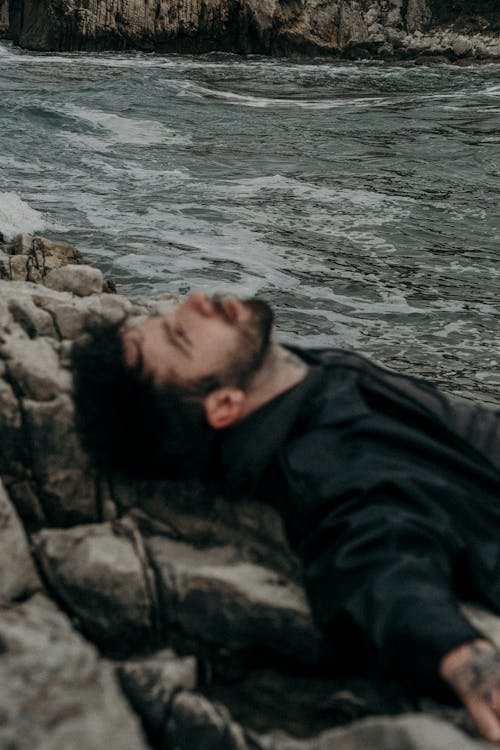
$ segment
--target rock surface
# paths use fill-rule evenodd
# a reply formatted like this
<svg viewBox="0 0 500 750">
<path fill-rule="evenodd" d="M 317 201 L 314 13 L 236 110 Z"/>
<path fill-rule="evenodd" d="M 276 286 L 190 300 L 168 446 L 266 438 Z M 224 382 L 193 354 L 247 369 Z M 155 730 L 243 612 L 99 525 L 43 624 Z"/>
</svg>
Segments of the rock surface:
<svg viewBox="0 0 500 750">
<path fill-rule="evenodd" d="M 245 501 L 236 504 L 212 495 L 197 482 L 130 482 L 97 475 L 89 466 L 74 436 L 68 353 L 89 316 L 119 321 L 155 310 L 169 311 L 177 301 L 167 296 L 142 306 L 116 295 L 102 294 L 102 283 L 85 297 L 75 293 L 81 280 L 82 259 L 65 245 L 57 257 L 52 242 L 25 237 L 0 249 L 7 258 L 22 258 L 22 281 L 0 280 L 0 563 L 3 573 L 0 579 L 0 747 L 27 750 L 36 747 L 52 750 L 115 748 L 173 750 L 339 750 L 472 749 L 484 744 L 461 730 L 468 727 L 463 711 L 426 701 L 418 705 L 398 685 L 375 676 L 337 675 L 328 648 L 312 623 L 295 562 L 288 551 L 280 520 L 271 508 Z M 467 614 L 500 644 L 500 618 L 470 607 Z M 65 268 L 59 290 L 48 289 L 42 282 L 59 265 Z M 27 282 L 28 262 L 38 251 L 40 275 Z"/>
<path fill-rule="evenodd" d="M 0 0 L 0 37 L 8 32 L 9 28 L 9 0 Z"/>
<path fill-rule="evenodd" d="M 137 717 L 131 712 L 119 686 L 112 666 L 99 658 L 97 651 L 77 634 L 66 616 L 53 604 L 40 594 L 27 601 L 0 611 L 0 641 L 3 647 L 0 662 L 0 747 L 15 750 L 26 750 L 37 747 L 46 750 L 67 750 L 79 748 L 118 750 L 143 750 L 147 747 Z"/>
<path fill-rule="evenodd" d="M 500 9 L 494 0 L 479 0 L 472 4 L 464 0 L 317 0 L 198 0 L 173 4 L 167 0 L 150 3 L 145 0 L 68 0 L 64 4 L 54 0 L 10 0 L 10 31 L 16 43 L 29 49 L 62 51 L 67 50 L 139 49 L 149 51 L 184 51 L 193 52 L 219 50 L 241 53 L 339 55 L 354 59 L 372 57 L 416 58 L 424 54 L 447 59 L 488 59 L 500 57 Z"/>
</svg>

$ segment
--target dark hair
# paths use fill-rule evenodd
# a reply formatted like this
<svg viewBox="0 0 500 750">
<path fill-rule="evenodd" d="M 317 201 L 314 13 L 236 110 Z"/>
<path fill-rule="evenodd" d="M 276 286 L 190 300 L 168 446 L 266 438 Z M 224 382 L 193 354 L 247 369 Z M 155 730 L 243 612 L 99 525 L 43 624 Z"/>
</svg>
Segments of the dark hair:
<svg viewBox="0 0 500 750">
<path fill-rule="evenodd" d="M 213 379 L 206 379 L 184 388 L 171 384 L 160 387 L 141 372 L 141 362 L 132 368 L 125 361 L 121 324 L 100 323 L 87 325 L 85 336 L 73 345 L 71 356 L 73 375 L 73 394 L 75 406 L 75 425 L 82 444 L 98 468 L 115 470 L 137 478 L 177 478 L 199 476 L 207 472 L 215 443 L 215 431 L 206 421 L 201 397 L 218 385 Z"/>
</svg>

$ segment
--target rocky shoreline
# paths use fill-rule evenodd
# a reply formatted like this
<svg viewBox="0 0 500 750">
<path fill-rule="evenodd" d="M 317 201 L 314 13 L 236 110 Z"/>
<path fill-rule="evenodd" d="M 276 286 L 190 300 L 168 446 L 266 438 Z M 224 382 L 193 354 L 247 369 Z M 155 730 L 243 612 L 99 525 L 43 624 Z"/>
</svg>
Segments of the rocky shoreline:
<svg viewBox="0 0 500 750">
<path fill-rule="evenodd" d="M 323 55 L 351 59 L 413 60 L 421 62 L 472 62 L 500 60 L 500 9 L 494 0 L 480 0 L 472 5 L 464 0 L 317 0 L 301 0 L 291 3 L 287 0 L 201 0 L 173 5 L 167 0 L 150 3 L 145 0 L 92 0 L 86 3 L 76 0 L 35 2 L 31 0 L 0 0 L 0 28 L 23 48 L 42 51 L 81 51 L 132 50 L 197 53 L 211 51 L 257 54 L 315 56 Z"/>
<path fill-rule="evenodd" d="M 339 674 L 328 648 L 312 623 L 295 562 L 286 545 L 280 520 L 271 508 L 244 500 L 236 504 L 211 494 L 196 482 L 127 482 L 95 473 L 82 453 L 74 433 L 68 353 L 90 315 L 115 321 L 173 308 L 178 299 L 166 296 L 141 305 L 112 292 L 112 285 L 71 246 L 21 234 L 14 242 L 0 242 L 0 557 L 3 574 L 0 580 L 0 747 L 12 750 L 84 748 L 88 750 L 146 750 L 366 750 L 367 746 L 382 749 L 469 750 L 487 746 L 467 733 L 468 723 L 463 710 L 413 698 L 398 685 L 375 676 Z M 469 607 L 466 611 L 500 646 L 500 618 Z"/>
</svg>

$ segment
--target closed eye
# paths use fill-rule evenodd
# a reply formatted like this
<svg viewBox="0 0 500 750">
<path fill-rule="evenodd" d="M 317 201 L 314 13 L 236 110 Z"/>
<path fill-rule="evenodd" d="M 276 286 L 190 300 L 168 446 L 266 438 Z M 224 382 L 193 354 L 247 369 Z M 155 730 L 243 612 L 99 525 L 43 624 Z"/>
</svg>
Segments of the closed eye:
<svg viewBox="0 0 500 750">
<path fill-rule="evenodd" d="M 179 325 L 173 326 L 166 320 L 163 323 L 165 332 L 170 343 L 184 354 L 190 357 L 191 353 L 189 349 L 191 343 L 184 331 Z"/>
</svg>

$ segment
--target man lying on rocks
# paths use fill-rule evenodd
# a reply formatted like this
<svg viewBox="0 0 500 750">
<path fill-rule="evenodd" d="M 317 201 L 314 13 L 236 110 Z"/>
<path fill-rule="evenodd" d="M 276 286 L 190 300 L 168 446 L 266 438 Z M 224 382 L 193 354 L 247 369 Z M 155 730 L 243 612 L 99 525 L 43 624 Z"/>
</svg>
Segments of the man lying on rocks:
<svg viewBox="0 0 500 750">
<path fill-rule="evenodd" d="M 168 317 L 152 316 L 125 329 L 108 325 L 94 326 L 88 338 L 73 351 L 77 421 L 83 442 L 99 466 L 145 477 L 200 477 L 218 484 L 228 496 L 255 496 L 280 508 L 291 545 L 303 563 L 304 583 L 317 622 L 331 643 L 353 643 L 353 653 L 378 660 L 388 672 L 395 672 L 424 692 L 448 685 L 460 697 L 484 737 L 500 743 L 500 652 L 461 614 L 456 597 L 474 599 L 500 612 L 500 413 L 447 397 L 426 382 L 384 369 L 347 351 L 285 348 L 272 337 L 272 309 L 263 301 L 210 296 L 196 291 Z"/>
</svg>

